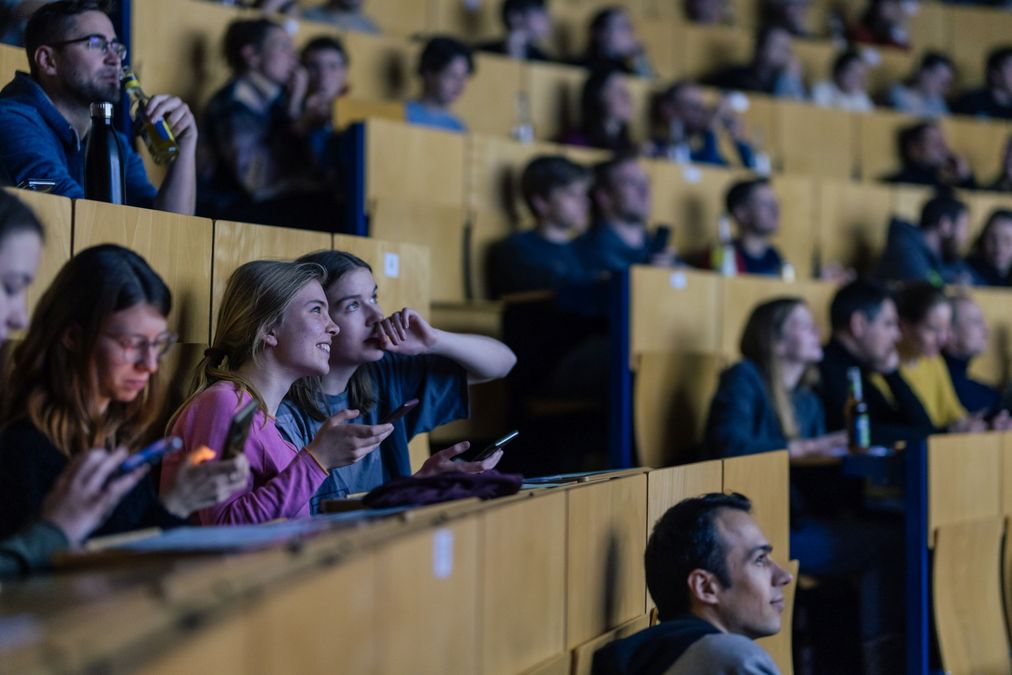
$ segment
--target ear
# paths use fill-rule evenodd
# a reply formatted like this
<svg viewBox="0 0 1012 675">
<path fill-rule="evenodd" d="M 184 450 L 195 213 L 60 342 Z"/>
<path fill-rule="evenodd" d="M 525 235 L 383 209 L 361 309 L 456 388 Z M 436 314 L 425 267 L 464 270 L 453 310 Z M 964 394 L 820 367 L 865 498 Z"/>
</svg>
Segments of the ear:
<svg viewBox="0 0 1012 675">
<path fill-rule="evenodd" d="M 695 569 L 688 575 L 687 582 L 690 594 L 698 603 L 711 606 L 716 605 L 719 601 L 719 594 L 722 589 L 721 585 L 714 574 L 705 570 L 699 569 Z"/>
<path fill-rule="evenodd" d="M 540 195 L 531 195 L 531 206 L 535 216 L 539 217 L 543 217 L 544 213 L 548 208 L 548 201 Z"/>
<path fill-rule="evenodd" d="M 867 319 L 863 313 L 859 311 L 856 311 L 851 314 L 849 324 L 849 332 L 855 337 L 859 337 L 863 336 L 867 328 Z"/>
<path fill-rule="evenodd" d="M 269 347 L 277 347 L 278 343 L 278 340 L 275 328 L 272 328 L 264 333 L 262 340 L 265 345 Z"/>
<path fill-rule="evenodd" d="M 61 345 L 68 351 L 72 353 L 80 352 L 81 336 L 80 328 L 76 325 L 70 325 L 63 333 L 60 338 Z"/>
<path fill-rule="evenodd" d="M 57 71 L 55 49 L 47 45 L 41 45 L 36 50 L 33 59 L 37 72 L 49 76 L 55 76 Z"/>
<path fill-rule="evenodd" d="M 254 69 L 258 64 L 259 56 L 257 47 L 251 44 L 247 44 L 240 49 L 240 56 L 245 64 L 247 69 Z"/>
</svg>

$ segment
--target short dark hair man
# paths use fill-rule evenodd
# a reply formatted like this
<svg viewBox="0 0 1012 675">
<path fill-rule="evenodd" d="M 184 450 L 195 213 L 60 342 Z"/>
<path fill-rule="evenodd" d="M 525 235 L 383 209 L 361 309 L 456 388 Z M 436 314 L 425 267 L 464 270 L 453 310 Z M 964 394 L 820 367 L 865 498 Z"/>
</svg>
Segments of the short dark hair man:
<svg viewBox="0 0 1012 675">
<path fill-rule="evenodd" d="M 953 112 L 960 114 L 1001 119 L 1012 119 L 1012 47 L 1006 46 L 992 51 L 987 58 L 985 68 L 985 87 L 966 93 L 953 104 Z"/>
<path fill-rule="evenodd" d="M 589 213 L 589 196 L 590 171 L 562 156 L 538 156 L 525 167 L 521 179 L 521 191 L 534 220 L 534 228 L 515 233 L 494 247 L 492 251 L 489 282 L 493 297 L 530 290 L 555 289 L 564 285 L 589 281 L 592 276 L 577 255 L 572 245 L 572 239 L 586 227 Z"/>
<path fill-rule="evenodd" d="M 791 574 L 772 559 L 772 547 L 750 514 L 752 504 L 743 495 L 714 493 L 684 500 L 670 509 L 657 521 L 644 555 L 647 586 L 657 606 L 661 623 L 603 648 L 595 654 L 593 675 L 656 673 L 679 675 L 706 673 L 733 673 L 743 675 L 767 675 L 780 672 L 770 657 L 753 639 L 779 633 L 784 605 L 783 587 L 791 582 Z"/>
<path fill-rule="evenodd" d="M 475 67 L 471 49 L 462 42 L 448 36 L 435 36 L 426 43 L 419 57 L 417 72 L 421 80 L 422 90 L 420 97 L 405 102 L 405 119 L 409 123 L 463 133 L 467 131 L 466 125 L 451 112 L 451 105 L 462 95 L 468 79 L 474 74 Z"/>
<path fill-rule="evenodd" d="M 947 283 L 971 283 L 973 278 L 972 272 L 962 259 L 961 254 L 968 227 L 968 210 L 967 205 L 950 195 L 942 194 L 929 199 L 922 208 L 919 226 L 915 226 L 898 218 L 893 218 L 890 224 L 886 248 L 880 260 L 877 276 L 881 281 L 927 281 L 937 286 Z"/>
<path fill-rule="evenodd" d="M 926 121 L 903 128 L 897 133 L 897 151 L 902 166 L 899 171 L 884 178 L 885 182 L 898 183 L 905 183 L 938 187 L 957 187 L 971 189 L 976 189 L 976 180 L 965 158 L 951 150 L 946 141 L 941 127 L 936 122 Z"/>
<path fill-rule="evenodd" d="M 737 227 L 738 235 L 734 242 L 736 272 L 770 276 L 780 276 L 785 263 L 778 250 L 769 241 L 780 228 L 780 210 L 779 201 L 768 180 L 759 178 L 740 181 L 731 186 L 725 196 L 725 206 L 727 214 Z"/>
<path fill-rule="evenodd" d="M 936 431 L 920 401 L 898 372 L 899 358 L 896 348 L 900 335 L 896 305 L 883 286 L 856 280 L 837 290 L 830 307 L 831 338 L 823 351 L 823 359 L 820 365 L 820 392 L 826 415 L 826 427 L 830 429 L 846 428 L 845 409 L 849 395 L 847 370 L 854 366 L 860 369 L 864 399 L 868 406 L 871 425 L 871 439 L 873 444 L 890 446 L 901 440 L 908 441 L 923 438 Z M 872 381 L 874 375 L 882 376 L 892 395 L 891 399 L 886 397 Z"/>
<path fill-rule="evenodd" d="M 28 21 L 24 40 L 31 74 L 20 72 L 0 92 L 0 180 L 16 186 L 30 179 L 47 179 L 55 181 L 53 193 L 73 198 L 84 198 L 85 140 L 91 129 L 90 104 L 97 102 L 117 103 L 120 98 L 120 76 L 126 53 L 108 16 L 103 12 L 103 4 L 89 0 L 62 0 L 41 6 Z M 158 190 L 149 181 L 141 159 L 121 133 L 127 155 L 124 169 L 127 204 L 189 214 L 194 212 L 196 193 L 195 158 L 198 128 L 188 107 L 177 96 L 157 95 L 152 97 L 145 113 L 152 119 L 164 118 L 175 135 L 179 151 Z"/>
<path fill-rule="evenodd" d="M 551 57 L 538 46 L 540 42 L 549 37 L 551 30 L 551 18 L 547 9 L 545 0 L 503 0 L 500 13 L 502 23 L 506 33 L 503 39 L 476 45 L 476 50 L 505 55 L 516 59 L 528 61 L 551 61 Z"/>
</svg>

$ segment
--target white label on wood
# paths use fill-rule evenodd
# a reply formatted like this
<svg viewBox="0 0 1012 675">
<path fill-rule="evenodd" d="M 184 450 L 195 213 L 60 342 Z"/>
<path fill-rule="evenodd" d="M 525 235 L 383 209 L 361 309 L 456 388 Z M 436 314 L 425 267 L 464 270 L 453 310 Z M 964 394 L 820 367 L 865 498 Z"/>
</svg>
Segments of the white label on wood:
<svg viewBox="0 0 1012 675">
<path fill-rule="evenodd" d="M 433 539 L 433 574 L 435 578 L 442 579 L 450 577 L 453 571 L 453 549 L 454 539 L 452 531 L 445 529 L 440 529 L 435 532 Z"/>
<path fill-rule="evenodd" d="M 679 272 L 673 272 L 670 276 L 670 283 L 671 287 L 677 290 L 685 289 L 687 285 L 687 280 L 684 272 L 677 271 Z"/>
<path fill-rule="evenodd" d="M 397 278 L 399 275 L 399 255 L 396 253 L 391 253 L 389 252 L 384 254 L 384 273 L 387 278 Z"/>
</svg>

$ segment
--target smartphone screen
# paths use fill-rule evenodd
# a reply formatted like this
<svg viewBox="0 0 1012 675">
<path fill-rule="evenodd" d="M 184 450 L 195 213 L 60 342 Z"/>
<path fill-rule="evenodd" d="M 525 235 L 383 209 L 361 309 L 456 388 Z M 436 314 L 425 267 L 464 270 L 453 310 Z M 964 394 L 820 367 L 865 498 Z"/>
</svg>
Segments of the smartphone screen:
<svg viewBox="0 0 1012 675">
<path fill-rule="evenodd" d="M 224 447 L 220 456 L 223 459 L 232 459 L 243 453 L 244 446 L 257 408 L 256 400 L 251 400 L 234 415 L 229 428 Z"/>
<path fill-rule="evenodd" d="M 482 461 L 490 456 L 513 440 L 519 435 L 519 431 L 514 430 L 479 450 L 472 448 L 459 455 L 453 457 L 453 461 L 462 462 L 467 462 Z"/>
<path fill-rule="evenodd" d="M 183 445 L 182 439 L 174 436 L 157 440 L 142 450 L 126 458 L 108 478 L 111 480 L 129 473 L 146 464 L 156 464 L 167 454 L 179 450 Z"/>
</svg>

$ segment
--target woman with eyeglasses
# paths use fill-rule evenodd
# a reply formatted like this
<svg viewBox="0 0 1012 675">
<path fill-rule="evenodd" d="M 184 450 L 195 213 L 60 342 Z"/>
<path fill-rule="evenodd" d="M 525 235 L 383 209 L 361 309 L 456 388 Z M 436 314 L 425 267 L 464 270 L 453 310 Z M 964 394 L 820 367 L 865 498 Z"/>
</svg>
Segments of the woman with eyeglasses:
<svg viewBox="0 0 1012 675">
<path fill-rule="evenodd" d="M 50 287 L 40 299 L 23 341 L 14 349 L 0 417 L 0 490 L 5 504 L 0 514 L 0 537 L 14 532 L 38 515 L 45 497 L 69 462 L 94 448 L 139 448 L 162 411 L 158 373 L 160 361 L 177 339 L 168 329 L 167 318 L 171 308 L 171 293 L 162 280 L 138 254 L 117 245 L 101 245 L 81 251 L 63 267 Z M 243 458 L 231 462 L 187 463 L 159 499 L 153 480 L 147 475 L 120 503 L 97 533 L 110 534 L 148 527 L 180 526 L 193 511 L 215 504 L 245 485 L 249 467 Z"/>
</svg>

